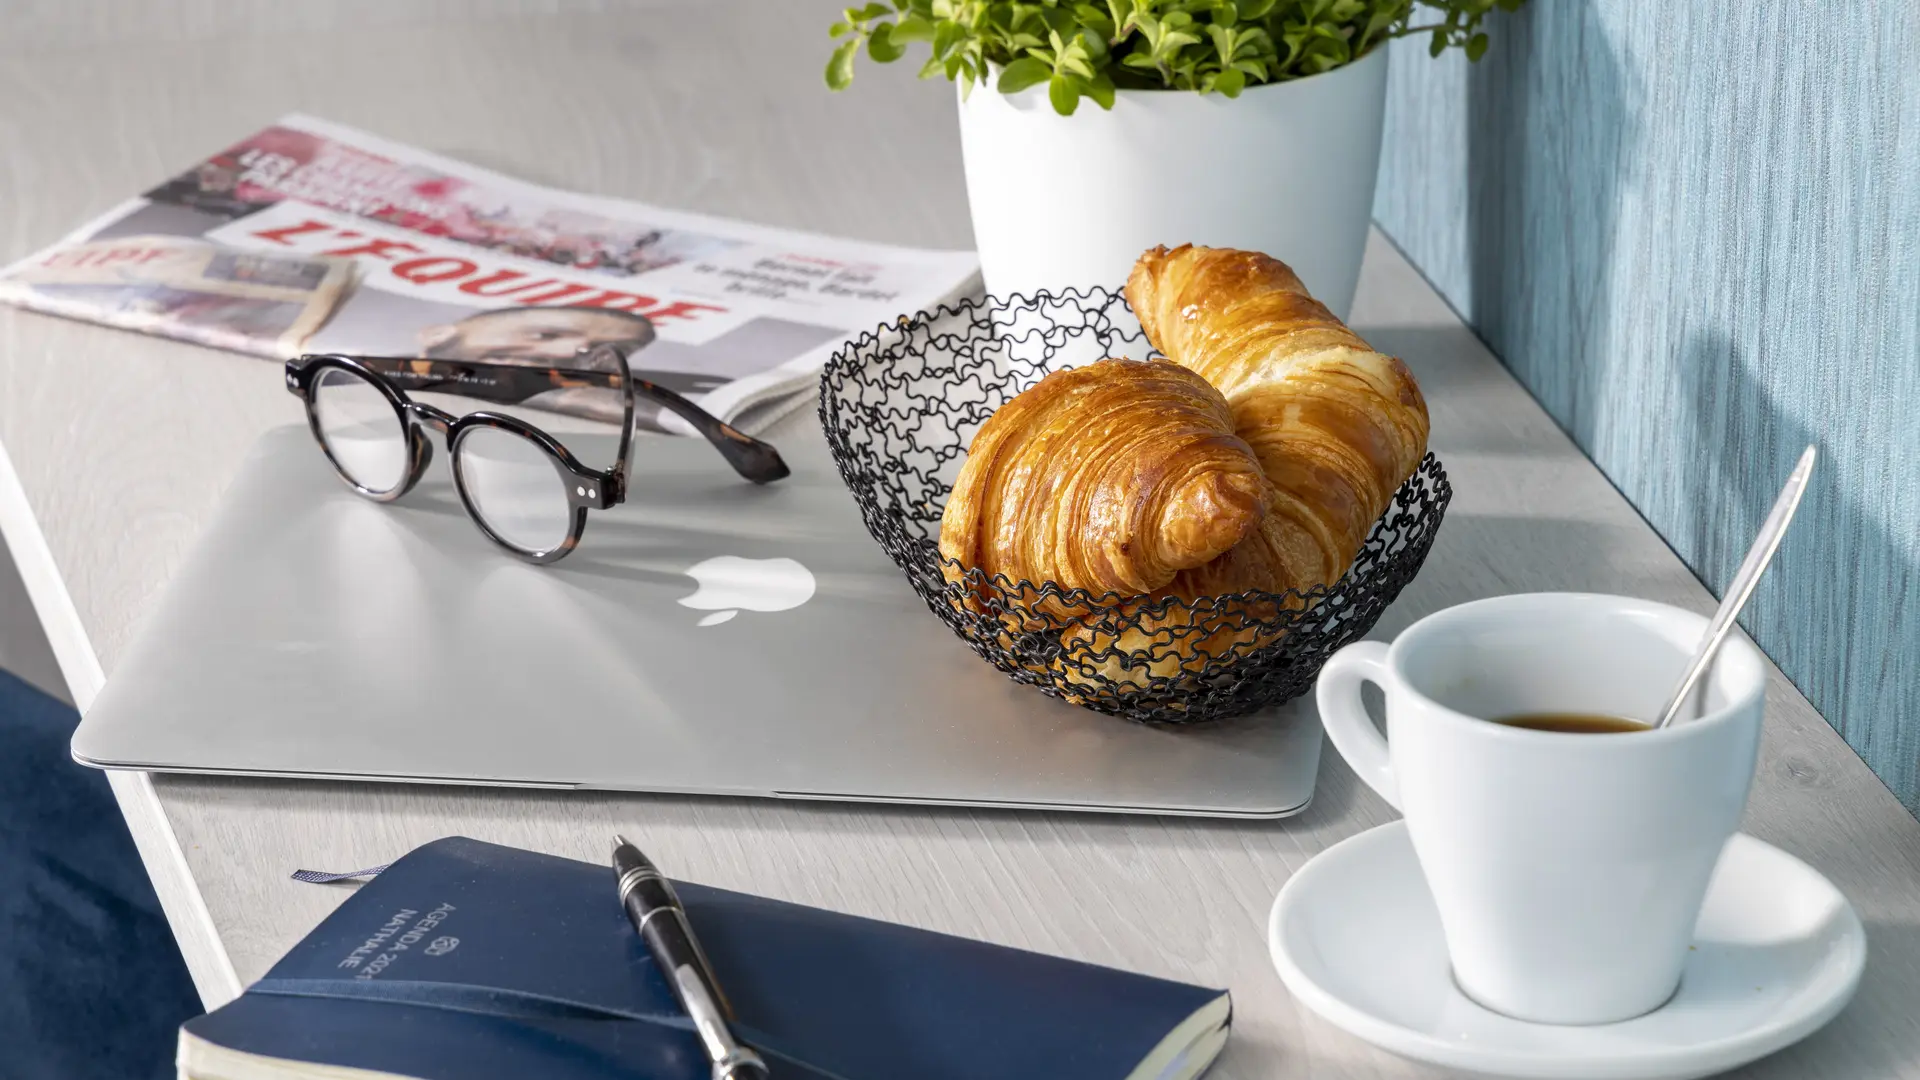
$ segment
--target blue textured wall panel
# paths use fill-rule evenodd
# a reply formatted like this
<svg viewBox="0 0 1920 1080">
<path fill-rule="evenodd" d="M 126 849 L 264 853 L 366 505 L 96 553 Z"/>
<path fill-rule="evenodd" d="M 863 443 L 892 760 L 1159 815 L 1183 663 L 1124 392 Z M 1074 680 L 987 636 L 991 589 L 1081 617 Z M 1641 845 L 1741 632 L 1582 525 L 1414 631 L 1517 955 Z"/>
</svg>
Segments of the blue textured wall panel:
<svg viewBox="0 0 1920 1080">
<path fill-rule="evenodd" d="M 1422 41 L 1397 42 L 1376 218 L 1520 379 L 1703 580 L 1720 594 L 1799 450 L 1814 441 L 1824 454 L 1815 486 L 1786 545 L 1743 620 L 1748 630 L 1909 808 L 1920 808 L 1920 247 L 1920 5 L 1900 0 L 1536 0 L 1518 16 L 1495 20 L 1493 47 L 1480 64 L 1426 58 Z"/>
</svg>

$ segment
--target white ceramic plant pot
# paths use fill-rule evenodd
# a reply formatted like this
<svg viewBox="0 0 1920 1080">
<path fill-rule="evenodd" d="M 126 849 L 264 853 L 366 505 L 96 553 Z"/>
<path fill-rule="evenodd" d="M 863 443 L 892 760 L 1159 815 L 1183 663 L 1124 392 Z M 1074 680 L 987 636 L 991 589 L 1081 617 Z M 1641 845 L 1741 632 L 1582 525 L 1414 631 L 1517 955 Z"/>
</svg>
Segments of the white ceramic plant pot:
<svg viewBox="0 0 1920 1080">
<path fill-rule="evenodd" d="M 1055 114 L 1042 85 L 1009 96 L 977 84 L 958 109 L 976 245 L 987 291 L 997 296 L 1074 286 L 1120 286 L 1143 249 L 1190 243 L 1263 251 L 1290 264 L 1314 294 L 1343 320 L 1350 310 L 1370 220 L 1384 115 L 1388 51 L 1379 46 L 1360 61 L 1323 75 L 1247 88 L 1237 99 L 1184 91 L 1121 90 L 1109 112 L 1086 98 L 1072 117 Z"/>
</svg>

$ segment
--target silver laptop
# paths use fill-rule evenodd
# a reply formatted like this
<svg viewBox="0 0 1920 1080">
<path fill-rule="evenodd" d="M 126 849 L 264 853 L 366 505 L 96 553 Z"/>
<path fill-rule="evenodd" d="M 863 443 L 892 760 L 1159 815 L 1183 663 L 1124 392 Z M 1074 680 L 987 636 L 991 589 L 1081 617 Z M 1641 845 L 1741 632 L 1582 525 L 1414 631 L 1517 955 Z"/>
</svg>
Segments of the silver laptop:
<svg viewBox="0 0 1920 1080">
<path fill-rule="evenodd" d="M 525 564 L 493 546 L 468 520 L 440 459 L 415 491 L 391 506 L 364 501 L 336 480 L 304 426 L 266 434 L 241 469 L 218 513 L 73 737 L 74 758 L 104 768 L 1254 817 L 1282 816 L 1304 809 L 1313 791 L 1320 749 L 1320 725 L 1309 701 L 1195 730 L 1159 730 L 1083 710 L 1014 684 L 971 652 L 924 605 L 866 530 L 818 435 L 781 442 L 794 475 L 764 488 L 740 481 L 703 441 L 659 436 L 639 443 L 628 502 L 592 517 L 578 551 L 550 568 Z M 564 440 L 589 463 L 612 461 L 611 437 L 569 435 Z"/>
</svg>

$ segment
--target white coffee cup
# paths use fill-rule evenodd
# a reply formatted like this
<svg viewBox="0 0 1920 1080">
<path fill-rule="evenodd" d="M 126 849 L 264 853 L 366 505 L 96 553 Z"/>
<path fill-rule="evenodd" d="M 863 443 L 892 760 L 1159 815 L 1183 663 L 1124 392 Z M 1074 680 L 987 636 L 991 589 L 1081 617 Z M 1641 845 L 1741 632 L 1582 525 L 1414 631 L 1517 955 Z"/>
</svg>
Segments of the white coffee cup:
<svg viewBox="0 0 1920 1080">
<path fill-rule="evenodd" d="M 1603 595 L 1546 593 L 1507 596 L 1459 605 L 1419 620 L 1390 644 L 1359 642 L 1336 653 L 1318 676 L 1317 701 L 1326 731 L 1355 773 L 1404 814 L 1412 843 L 1438 908 L 1457 985 L 1479 1004 L 1512 1017 L 1544 1023 L 1591 1024 L 1626 1020 L 1660 1007 L 1676 990 L 1711 873 L 1740 820 L 1755 769 L 1763 715 L 1765 666 L 1758 651 L 1737 632 L 1725 641 L 1705 682 L 1701 718 L 1656 731 L 1598 734 L 1530 730 L 1488 721 L 1527 713 L 1579 712 L 1653 721 L 1707 626 L 1704 617 L 1651 601 Z M 1384 739 L 1362 705 L 1362 682 L 1377 683 L 1385 692 L 1388 736 Z"/>
</svg>

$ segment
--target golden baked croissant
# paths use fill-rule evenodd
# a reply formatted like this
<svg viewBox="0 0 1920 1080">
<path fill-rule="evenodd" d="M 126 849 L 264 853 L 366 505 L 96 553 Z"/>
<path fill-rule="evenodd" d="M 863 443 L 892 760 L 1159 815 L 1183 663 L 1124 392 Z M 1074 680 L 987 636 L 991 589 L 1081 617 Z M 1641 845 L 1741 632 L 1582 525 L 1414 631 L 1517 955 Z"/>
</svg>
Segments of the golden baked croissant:
<svg viewBox="0 0 1920 1080">
<path fill-rule="evenodd" d="M 1237 433 L 1250 444 L 1277 496 L 1258 532 L 1213 565 L 1202 567 L 1168 584 L 1169 593 L 1188 598 L 1254 589 L 1276 592 L 1332 583 L 1345 573 L 1373 525 L 1425 454 L 1429 425 L 1425 402 L 1409 370 L 1397 359 L 1375 352 L 1312 297 L 1287 265 L 1260 253 L 1183 245 L 1177 249 L 1154 248 L 1141 256 L 1127 282 L 1126 296 L 1152 344 L 1171 360 L 1200 374 L 1221 391 L 1233 409 Z"/>
<path fill-rule="evenodd" d="M 1188 246 L 1150 249 L 1137 262 L 1125 290 L 1151 343 L 1170 359 L 1203 375 L 1225 395 L 1233 409 L 1237 431 L 1252 447 L 1277 495 L 1256 531 L 1221 557 L 1179 574 L 1163 588 L 1122 609 L 1122 621 L 1093 619 L 1064 633 L 1061 674 L 1070 684 L 1088 685 L 1088 670 L 1122 687 L 1206 669 L 1209 663 L 1273 640 L 1256 626 L 1281 614 L 1276 604 L 1169 605 L 1158 617 L 1143 614 L 1171 597 L 1186 601 L 1256 590 L 1274 594 L 1333 583 L 1343 575 L 1392 497 L 1424 456 L 1429 428 L 1425 403 L 1411 374 L 1399 360 L 1375 352 L 1314 299 L 1286 265 L 1261 253 Z"/>
<path fill-rule="evenodd" d="M 1249 446 L 1234 433 L 1233 417 L 1222 394 L 1194 372 L 1164 361 L 1109 360 L 1050 374 L 996 411 L 976 434 L 943 513 L 939 547 L 944 558 L 1017 582 L 1055 582 L 1067 588 L 1128 596 L 1152 592 L 1171 582 L 1178 571 L 1207 564 L 1246 538 L 1265 515 L 1272 492 Z"/>
</svg>

